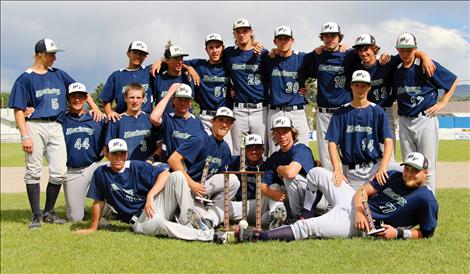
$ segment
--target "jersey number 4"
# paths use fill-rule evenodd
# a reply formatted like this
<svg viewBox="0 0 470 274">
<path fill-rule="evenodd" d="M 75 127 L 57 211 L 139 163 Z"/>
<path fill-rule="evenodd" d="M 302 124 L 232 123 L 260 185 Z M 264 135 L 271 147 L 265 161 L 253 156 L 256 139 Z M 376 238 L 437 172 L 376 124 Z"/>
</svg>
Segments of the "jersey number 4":
<svg viewBox="0 0 470 274">
<path fill-rule="evenodd" d="M 84 149 L 88 149 L 90 145 L 89 142 L 89 138 L 84 138 L 82 143 L 81 138 L 78 138 L 75 143 L 74 146 L 77 150 L 81 150 L 82 148 Z"/>
</svg>

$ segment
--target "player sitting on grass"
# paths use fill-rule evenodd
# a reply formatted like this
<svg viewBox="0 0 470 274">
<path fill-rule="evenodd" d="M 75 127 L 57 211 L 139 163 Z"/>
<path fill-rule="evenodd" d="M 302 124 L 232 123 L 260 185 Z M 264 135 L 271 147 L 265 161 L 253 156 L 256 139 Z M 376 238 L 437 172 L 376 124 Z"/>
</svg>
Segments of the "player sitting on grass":
<svg viewBox="0 0 470 274">
<path fill-rule="evenodd" d="M 380 184 L 376 178 L 356 191 L 349 184 L 342 184 L 338 187 L 333 185 L 331 172 L 323 168 L 314 168 L 309 172 L 307 180 L 307 188 L 314 191 L 318 190 L 322 191 L 332 208 L 329 212 L 319 217 L 298 221 L 292 225 L 266 231 L 255 231 L 251 229 L 240 227 L 236 234 L 238 241 L 275 240 L 283 240 L 288 241 L 305 239 L 309 237 L 322 238 L 332 238 L 336 237 L 343 238 L 359 235 L 361 230 L 369 231 L 376 228 L 369 226 L 363 205 L 363 201 L 368 201 L 372 219 L 381 224 L 385 230 L 374 235 L 388 239 L 394 238 L 415 239 L 431 237 L 437 225 L 438 204 L 433 194 L 425 184 L 425 179 L 428 173 L 428 160 L 420 153 L 415 152 L 407 155 L 403 163 L 404 167 L 403 173 L 395 170 L 388 171 L 388 177 L 385 184 Z M 419 224 L 419 228 L 410 228 Z"/>
<path fill-rule="evenodd" d="M 185 240 L 214 241 L 222 242 L 226 240 L 226 233 L 216 232 L 212 229 L 207 229 L 195 212 L 194 205 L 186 180 L 181 172 L 170 173 L 162 167 L 154 166 L 140 160 L 127 161 L 127 143 L 121 139 L 112 139 L 108 144 L 108 157 L 110 161 L 109 165 L 99 167 L 94 173 L 87 197 L 94 199 L 92 207 L 92 220 L 89 229 L 77 230 L 77 234 L 89 234 L 97 230 L 104 203 L 110 204 L 118 213 L 122 221 L 130 224 L 135 232 L 147 235 L 161 235 Z M 177 217 L 178 223 L 172 222 Z"/>
</svg>

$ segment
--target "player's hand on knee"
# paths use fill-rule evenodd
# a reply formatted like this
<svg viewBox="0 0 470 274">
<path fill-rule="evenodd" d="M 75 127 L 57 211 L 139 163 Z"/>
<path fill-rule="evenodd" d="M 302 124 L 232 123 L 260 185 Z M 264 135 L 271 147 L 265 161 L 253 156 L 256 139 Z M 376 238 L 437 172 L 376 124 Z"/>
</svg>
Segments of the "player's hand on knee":
<svg viewBox="0 0 470 274">
<path fill-rule="evenodd" d="M 113 120 L 111 121 L 116 122 L 120 120 L 121 118 L 121 114 L 118 113 L 114 111 L 111 111 L 108 115 L 108 120 Z"/>
<path fill-rule="evenodd" d="M 384 224 L 381 226 L 386 229 L 382 232 L 376 234 L 377 236 L 382 237 L 386 239 L 393 239 L 397 238 L 397 229 L 390 225 Z"/>
<path fill-rule="evenodd" d="M 33 145 L 31 137 L 29 137 L 25 139 L 22 142 L 22 147 L 23 151 L 24 151 L 29 154 L 31 154 L 33 152 L 32 145 Z"/>
<path fill-rule="evenodd" d="M 287 198 L 287 196 L 285 192 L 279 191 L 273 191 L 272 196 L 273 196 L 273 200 L 280 202 L 284 202 Z"/>
<path fill-rule="evenodd" d="M 336 187 L 339 187 L 344 182 L 346 183 L 347 182 L 347 178 L 344 176 L 343 172 L 339 170 L 335 170 L 333 173 L 333 182 Z"/>
<path fill-rule="evenodd" d="M 205 186 L 199 183 L 193 182 L 189 185 L 189 186 L 192 192 L 198 196 L 201 197 L 205 196 L 206 193 Z"/>
<path fill-rule="evenodd" d="M 147 220 L 149 220 L 153 218 L 155 212 L 154 208 L 153 199 L 147 199 L 147 200 L 144 207 L 144 211 L 147 218 Z"/>
</svg>

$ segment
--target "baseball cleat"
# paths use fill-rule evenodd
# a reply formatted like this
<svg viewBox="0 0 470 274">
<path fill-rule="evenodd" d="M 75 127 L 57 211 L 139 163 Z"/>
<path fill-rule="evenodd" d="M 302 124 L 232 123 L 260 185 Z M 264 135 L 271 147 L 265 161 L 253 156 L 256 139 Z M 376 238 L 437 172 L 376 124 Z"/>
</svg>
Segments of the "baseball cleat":
<svg viewBox="0 0 470 274">
<path fill-rule="evenodd" d="M 195 228 L 199 230 L 206 230 L 213 229 L 213 226 L 211 220 L 201 217 L 197 211 L 191 208 L 189 210 L 188 208 L 187 215 L 188 223 L 189 223 Z"/>
<path fill-rule="evenodd" d="M 54 210 L 50 210 L 52 211 L 45 212 L 43 216 L 43 222 L 51 224 L 62 224 L 60 225 L 67 223 L 67 220 L 63 219 L 60 219 L 56 214 Z"/>
<path fill-rule="evenodd" d="M 37 229 L 41 227 L 41 220 L 42 216 L 41 213 L 33 213 L 31 217 L 31 222 L 29 224 L 29 229 Z"/>
<path fill-rule="evenodd" d="M 230 236 L 230 232 L 218 232 L 218 231 L 214 233 L 214 242 L 218 244 L 225 244 L 229 242 Z"/>
<path fill-rule="evenodd" d="M 270 230 L 281 226 L 286 220 L 287 216 L 287 212 L 285 208 L 282 206 L 278 206 L 275 210 L 270 216 L 270 221 L 269 228 Z"/>
<path fill-rule="evenodd" d="M 239 227 L 237 228 L 235 235 L 236 233 L 237 242 L 241 243 L 246 242 L 256 242 L 257 240 L 257 234 L 254 229 Z"/>
</svg>

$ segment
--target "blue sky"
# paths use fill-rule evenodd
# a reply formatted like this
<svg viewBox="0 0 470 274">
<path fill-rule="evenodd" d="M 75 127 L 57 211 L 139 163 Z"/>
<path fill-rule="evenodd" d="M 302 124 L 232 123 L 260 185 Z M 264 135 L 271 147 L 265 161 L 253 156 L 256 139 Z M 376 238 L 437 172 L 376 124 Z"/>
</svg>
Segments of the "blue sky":
<svg viewBox="0 0 470 274">
<path fill-rule="evenodd" d="M 320 44 L 318 36 L 321 25 L 328 21 L 335 21 L 340 25 L 345 35 L 344 43 L 352 45 L 355 37 L 364 32 L 373 34 L 384 52 L 395 54 L 394 46 L 397 35 L 404 31 L 414 32 L 418 41 L 418 47 L 458 76 L 461 84 L 470 84 L 469 67 L 470 53 L 469 2 L 432 1 L 350 2 L 306 2 L 281 1 L 277 2 L 219 2 L 209 1 L 189 2 L 181 1 L 177 2 L 79 1 L 21 2 L 1 1 L 1 91 L 9 91 L 16 78 L 33 63 L 34 45 L 41 38 L 52 38 L 65 52 L 58 54 L 54 66 L 63 69 L 78 81 L 83 82 L 89 90 L 94 90 L 99 83 L 104 82 L 112 72 L 127 65 L 126 49 L 132 40 L 142 40 L 149 46 L 150 54 L 144 64 L 148 64 L 161 57 L 167 40 L 181 46 L 190 54 L 189 58 L 206 58 L 203 41 L 207 33 L 218 32 L 223 36 L 227 45 L 233 45 L 231 25 L 237 18 L 244 17 L 252 23 L 256 38 L 268 48 L 272 47 L 273 30 L 280 25 L 288 25 L 293 29 L 295 37 L 294 49 L 301 51 L 310 51 Z"/>
</svg>

